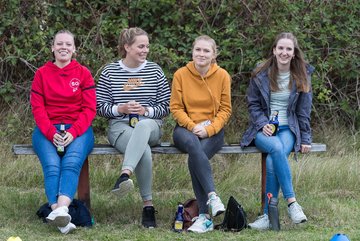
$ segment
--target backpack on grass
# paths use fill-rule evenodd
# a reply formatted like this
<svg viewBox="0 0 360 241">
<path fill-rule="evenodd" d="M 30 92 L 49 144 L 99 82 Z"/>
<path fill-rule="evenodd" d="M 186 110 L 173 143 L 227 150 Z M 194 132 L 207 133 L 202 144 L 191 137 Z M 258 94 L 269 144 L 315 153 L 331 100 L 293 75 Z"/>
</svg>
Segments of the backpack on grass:
<svg viewBox="0 0 360 241">
<path fill-rule="evenodd" d="M 230 196 L 225 213 L 224 219 L 222 223 L 215 226 L 215 229 L 217 229 L 225 231 L 229 231 L 238 232 L 245 228 L 247 228 L 247 217 L 246 213 L 243 208 L 236 200 L 233 196 Z"/>
<path fill-rule="evenodd" d="M 69 207 L 69 214 L 71 217 L 71 222 L 77 226 L 87 227 L 91 227 L 93 225 L 93 221 L 89 210 L 82 201 L 75 199 L 73 199 L 73 200 Z M 45 224 L 47 222 L 46 218 L 50 213 L 52 210 L 48 203 L 44 203 L 39 209 L 36 213 L 39 218 L 43 218 L 42 219 Z"/>
</svg>

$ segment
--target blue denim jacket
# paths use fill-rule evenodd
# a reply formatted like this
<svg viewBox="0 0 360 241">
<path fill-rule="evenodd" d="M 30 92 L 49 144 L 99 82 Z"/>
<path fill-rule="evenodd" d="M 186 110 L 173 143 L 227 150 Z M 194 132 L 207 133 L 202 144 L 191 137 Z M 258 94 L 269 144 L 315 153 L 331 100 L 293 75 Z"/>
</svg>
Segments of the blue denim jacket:
<svg viewBox="0 0 360 241">
<path fill-rule="evenodd" d="M 247 92 L 248 109 L 250 117 L 248 129 L 245 132 L 240 143 L 242 147 L 250 145 L 254 139 L 257 132 L 261 130 L 269 121 L 270 111 L 270 81 L 268 77 L 268 71 L 263 71 L 253 78 L 250 82 Z M 287 110 L 288 121 L 289 127 L 296 137 L 294 148 L 295 152 L 299 152 L 301 143 L 310 145 L 312 141 L 310 122 L 310 117 L 312 101 L 312 93 L 311 88 L 308 93 L 298 92 L 294 81 L 290 95 Z M 308 64 L 307 69 L 308 81 L 311 81 L 311 75 L 314 71 L 314 67 Z"/>
</svg>

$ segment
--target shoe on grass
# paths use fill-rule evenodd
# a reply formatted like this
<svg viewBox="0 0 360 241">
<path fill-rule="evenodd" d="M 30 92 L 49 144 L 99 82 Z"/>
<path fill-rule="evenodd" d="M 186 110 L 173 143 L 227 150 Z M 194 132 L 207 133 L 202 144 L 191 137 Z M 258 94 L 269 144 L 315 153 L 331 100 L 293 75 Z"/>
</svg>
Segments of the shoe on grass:
<svg viewBox="0 0 360 241">
<path fill-rule="evenodd" d="M 293 202 L 288 208 L 288 214 L 292 221 L 296 224 L 303 223 L 307 221 L 307 218 L 303 211 L 301 206 L 296 202 Z"/>
<path fill-rule="evenodd" d="M 73 223 L 69 222 L 66 226 L 62 227 L 58 227 L 58 228 L 62 234 L 67 234 L 76 229 L 76 227 Z"/>
<path fill-rule="evenodd" d="M 224 205 L 221 200 L 216 194 L 212 194 L 207 202 L 207 205 L 209 205 L 209 210 L 210 208 L 213 217 L 215 217 L 225 212 L 225 208 Z"/>
<path fill-rule="evenodd" d="M 187 229 L 187 231 L 197 233 L 204 233 L 210 231 L 211 231 L 215 228 L 214 227 L 212 220 L 205 215 L 207 214 L 200 214 L 199 216 L 195 218 L 195 222 Z"/>
<path fill-rule="evenodd" d="M 111 192 L 120 197 L 124 197 L 126 195 L 134 189 L 134 185 L 132 180 L 127 176 L 120 176 L 117 180 Z"/>
<path fill-rule="evenodd" d="M 64 227 L 69 224 L 70 220 L 71 222 L 71 217 L 68 213 L 68 207 L 64 206 L 61 206 L 52 211 L 46 218 L 47 221 L 50 225 L 58 227 Z"/>
<path fill-rule="evenodd" d="M 156 225 L 156 221 L 155 217 L 156 211 L 154 207 L 152 206 L 146 206 L 143 208 L 142 215 L 142 225 L 146 228 L 154 228 L 158 225 Z"/>
<path fill-rule="evenodd" d="M 267 214 L 264 214 L 260 216 L 252 223 L 249 223 L 248 225 L 251 229 L 260 230 L 268 230 L 270 227 L 270 222 Z"/>
</svg>

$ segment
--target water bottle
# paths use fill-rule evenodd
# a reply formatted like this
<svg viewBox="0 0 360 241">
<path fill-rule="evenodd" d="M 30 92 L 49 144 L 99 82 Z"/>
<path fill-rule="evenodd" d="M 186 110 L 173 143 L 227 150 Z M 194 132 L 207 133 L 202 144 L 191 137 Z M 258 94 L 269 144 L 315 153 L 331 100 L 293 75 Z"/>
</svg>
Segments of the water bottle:
<svg viewBox="0 0 360 241">
<path fill-rule="evenodd" d="M 139 115 L 137 114 L 129 114 L 129 126 L 133 128 L 134 128 L 137 123 L 138 123 L 139 119 Z"/>
<path fill-rule="evenodd" d="M 270 224 L 270 229 L 275 231 L 279 231 L 280 229 L 280 225 L 278 207 L 278 199 L 274 197 L 272 197 L 274 196 L 270 193 L 267 194 L 268 198 L 268 204 L 269 202 L 268 208 L 268 213 Z"/>
<path fill-rule="evenodd" d="M 65 147 L 63 143 L 59 144 L 57 146 L 57 152 L 59 156 L 63 156 L 65 153 Z M 66 125 L 62 124 L 61 123 L 60 128 L 59 134 L 63 137 L 64 137 L 66 133 L 65 132 L 65 126 Z"/>
<path fill-rule="evenodd" d="M 183 224 L 184 220 L 183 217 L 183 205 L 181 204 L 179 204 L 178 207 L 175 220 L 174 229 L 177 232 L 182 232 L 183 230 Z"/>
<path fill-rule="evenodd" d="M 278 119 L 278 115 L 279 111 L 274 111 L 270 118 L 269 124 L 271 125 L 273 134 L 272 135 L 272 136 L 276 136 L 278 129 L 279 123 Z"/>
</svg>

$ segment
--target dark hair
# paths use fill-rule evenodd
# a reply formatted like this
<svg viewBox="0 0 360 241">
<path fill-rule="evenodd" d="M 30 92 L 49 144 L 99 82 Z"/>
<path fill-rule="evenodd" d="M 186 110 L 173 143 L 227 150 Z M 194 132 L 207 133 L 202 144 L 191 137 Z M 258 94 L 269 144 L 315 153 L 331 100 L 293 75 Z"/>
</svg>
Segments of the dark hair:
<svg viewBox="0 0 360 241">
<path fill-rule="evenodd" d="M 307 63 L 304 58 L 304 55 L 298 44 L 296 37 L 291 33 L 287 32 L 283 32 L 278 34 L 274 42 L 271 47 L 268 59 L 262 63 L 257 67 L 255 69 L 252 74 L 252 77 L 254 77 L 259 73 L 263 71 L 268 70 L 268 74 L 270 81 L 270 89 L 273 91 L 278 91 L 279 89 L 277 81 L 277 77 L 279 73 L 277 62 L 276 58 L 273 53 L 273 49 L 276 48 L 277 44 L 280 39 L 289 39 L 293 41 L 294 45 L 294 56 L 291 61 L 290 66 L 290 80 L 289 89 L 292 85 L 292 81 L 295 80 L 297 89 L 303 92 L 310 92 L 310 84 L 307 78 L 306 69 L 306 65 Z"/>
<path fill-rule="evenodd" d="M 206 41 L 210 42 L 212 49 L 214 53 L 215 57 L 214 59 L 212 59 L 211 63 L 216 63 L 216 59 L 217 55 L 218 55 L 217 46 L 215 40 L 210 37 L 207 35 L 203 35 L 196 37 L 192 45 L 193 49 L 197 41 L 203 40 Z"/>
<path fill-rule="evenodd" d="M 132 27 L 134 28 L 125 29 L 121 31 L 118 42 L 118 51 L 121 57 L 124 58 L 126 57 L 126 52 L 125 47 L 124 49 L 125 44 L 132 45 L 135 41 L 135 37 L 143 35 L 149 37 L 146 31 L 142 30 L 143 29 L 136 27 Z"/>
</svg>

